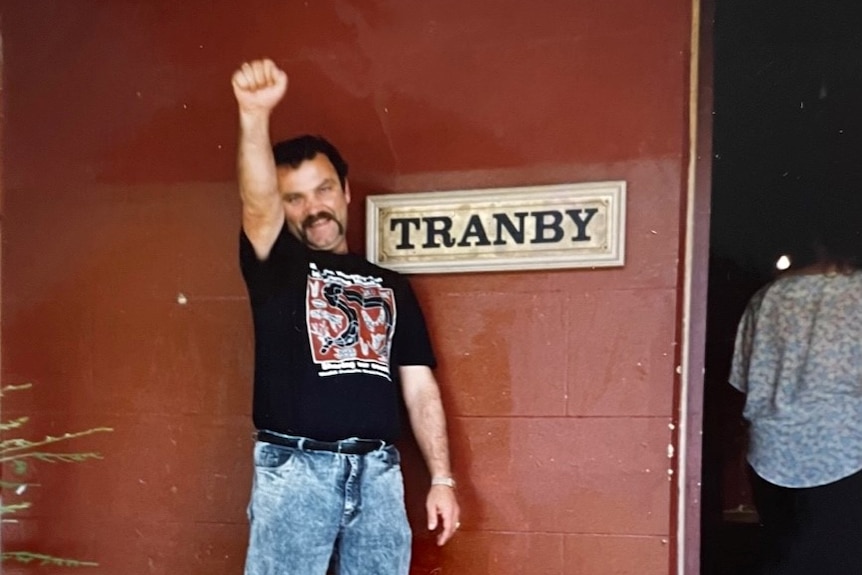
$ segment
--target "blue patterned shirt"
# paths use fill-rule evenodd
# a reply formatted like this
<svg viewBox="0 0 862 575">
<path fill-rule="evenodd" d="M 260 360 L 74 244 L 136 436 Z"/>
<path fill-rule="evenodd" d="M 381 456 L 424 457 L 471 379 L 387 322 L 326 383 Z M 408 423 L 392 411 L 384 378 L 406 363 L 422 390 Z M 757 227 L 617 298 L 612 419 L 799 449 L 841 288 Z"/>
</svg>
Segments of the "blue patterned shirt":
<svg viewBox="0 0 862 575">
<path fill-rule="evenodd" d="M 786 275 L 761 289 L 750 301 L 738 327 L 730 378 L 730 384 L 747 395 L 743 416 L 750 422 L 748 461 L 760 477 L 774 484 L 787 487 L 813 487 L 833 482 L 862 469 L 862 271 L 849 274 Z"/>
</svg>

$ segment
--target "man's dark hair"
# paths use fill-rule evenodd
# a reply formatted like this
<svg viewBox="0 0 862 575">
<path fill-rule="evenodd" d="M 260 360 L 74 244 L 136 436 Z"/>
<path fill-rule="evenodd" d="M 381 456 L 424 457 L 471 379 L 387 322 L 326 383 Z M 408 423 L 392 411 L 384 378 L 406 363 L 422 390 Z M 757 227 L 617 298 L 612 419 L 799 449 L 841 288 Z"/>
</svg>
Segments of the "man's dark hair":
<svg viewBox="0 0 862 575">
<path fill-rule="evenodd" d="M 344 188 L 348 173 L 348 165 L 334 145 L 321 136 L 303 135 L 276 143 L 273 147 L 273 152 L 276 166 L 282 166 L 286 165 L 296 169 L 303 162 L 312 159 L 319 154 L 325 155 L 332 164 L 338 175 L 342 188 Z"/>
</svg>

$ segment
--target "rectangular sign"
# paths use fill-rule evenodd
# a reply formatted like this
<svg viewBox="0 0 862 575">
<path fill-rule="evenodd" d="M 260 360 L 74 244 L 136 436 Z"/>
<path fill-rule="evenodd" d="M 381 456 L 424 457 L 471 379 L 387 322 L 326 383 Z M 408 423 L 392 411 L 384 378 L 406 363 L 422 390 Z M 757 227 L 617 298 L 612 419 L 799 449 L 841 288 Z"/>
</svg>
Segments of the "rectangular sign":
<svg viewBox="0 0 862 575">
<path fill-rule="evenodd" d="M 407 194 L 372 195 L 367 197 L 366 243 L 368 261 L 405 273 L 435 273 L 624 266 L 626 185 L 624 181 L 603 182 Z"/>
</svg>

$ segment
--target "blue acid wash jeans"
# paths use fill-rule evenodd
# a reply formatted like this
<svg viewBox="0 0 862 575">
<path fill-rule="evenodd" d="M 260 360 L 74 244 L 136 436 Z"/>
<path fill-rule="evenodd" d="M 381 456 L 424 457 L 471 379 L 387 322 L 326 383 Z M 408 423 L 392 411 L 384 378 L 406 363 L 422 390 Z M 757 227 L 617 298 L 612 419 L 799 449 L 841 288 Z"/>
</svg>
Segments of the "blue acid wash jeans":
<svg viewBox="0 0 862 575">
<path fill-rule="evenodd" d="M 249 508 L 250 538 L 244 575 L 324 575 L 329 572 L 339 575 L 408 575 L 411 547 L 411 533 L 406 514 L 399 452 L 394 446 L 387 446 L 364 455 L 351 455 L 287 447 L 256 441 L 254 449 L 255 475 Z"/>
</svg>

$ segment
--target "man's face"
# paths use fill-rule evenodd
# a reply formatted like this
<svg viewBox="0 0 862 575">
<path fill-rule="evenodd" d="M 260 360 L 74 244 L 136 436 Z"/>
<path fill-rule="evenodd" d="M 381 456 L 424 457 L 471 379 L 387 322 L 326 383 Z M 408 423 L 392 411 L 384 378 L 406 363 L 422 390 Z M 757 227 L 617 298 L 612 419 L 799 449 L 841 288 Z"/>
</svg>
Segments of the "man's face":
<svg viewBox="0 0 862 575">
<path fill-rule="evenodd" d="M 279 191 L 281 195 L 289 231 L 311 249 L 341 253 L 347 253 L 346 227 L 347 223 L 347 207 L 350 201 L 349 185 L 346 181 L 343 190 L 334 166 L 324 154 L 317 154 L 313 159 L 304 161 L 295 169 L 288 166 L 277 166 L 277 175 Z"/>
</svg>

